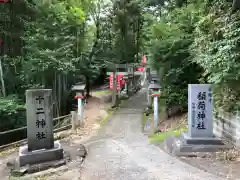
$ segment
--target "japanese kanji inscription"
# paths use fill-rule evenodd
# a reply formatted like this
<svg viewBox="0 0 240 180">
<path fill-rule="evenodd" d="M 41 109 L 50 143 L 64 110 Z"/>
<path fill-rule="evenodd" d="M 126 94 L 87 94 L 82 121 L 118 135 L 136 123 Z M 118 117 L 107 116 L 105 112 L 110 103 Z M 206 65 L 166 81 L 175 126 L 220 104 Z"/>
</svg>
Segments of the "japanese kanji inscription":
<svg viewBox="0 0 240 180">
<path fill-rule="evenodd" d="M 28 146 L 29 150 L 49 149 L 52 148 L 54 143 L 53 138 L 53 124 L 52 103 L 52 90 L 46 89 L 40 89 L 38 90 L 27 90 L 26 94 L 27 106 L 27 116 Z"/>
<path fill-rule="evenodd" d="M 189 130 L 190 136 L 195 137 L 204 137 L 206 136 L 211 137 L 213 134 L 213 121 L 212 108 L 213 110 L 212 103 L 212 98 L 211 85 L 209 84 L 189 84 L 188 91 L 188 118 Z"/>
</svg>

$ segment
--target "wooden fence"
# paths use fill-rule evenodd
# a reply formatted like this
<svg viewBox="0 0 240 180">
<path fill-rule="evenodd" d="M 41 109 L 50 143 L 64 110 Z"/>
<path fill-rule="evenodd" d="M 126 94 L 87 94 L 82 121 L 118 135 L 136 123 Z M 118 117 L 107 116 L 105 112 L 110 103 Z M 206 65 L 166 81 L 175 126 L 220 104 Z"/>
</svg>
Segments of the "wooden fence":
<svg viewBox="0 0 240 180">
<path fill-rule="evenodd" d="M 67 115 L 58 117 L 53 119 L 54 127 L 54 133 L 56 133 L 65 130 L 70 129 L 72 126 L 72 122 L 75 122 L 74 115 L 75 117 L 75 112 L 71 112 L 73 113 Z M 25 143 L 27 139 L 21 139 L 23 140 L 16 141 L 8 144 L 2 145 L 0 146 L 0 150 L 3 149 L 7 148 L 7 147 L 16 145 L 20 144 Z M 11 133 L 16 133 L 17 131 L 26 130 L 27 130 L 27 126 L 23 126 L 25 127 L 22 127 L 6 131 L 2 132 L 0 132 L 0 138 L 3 134 L 4 135 Z"/>
</svg>

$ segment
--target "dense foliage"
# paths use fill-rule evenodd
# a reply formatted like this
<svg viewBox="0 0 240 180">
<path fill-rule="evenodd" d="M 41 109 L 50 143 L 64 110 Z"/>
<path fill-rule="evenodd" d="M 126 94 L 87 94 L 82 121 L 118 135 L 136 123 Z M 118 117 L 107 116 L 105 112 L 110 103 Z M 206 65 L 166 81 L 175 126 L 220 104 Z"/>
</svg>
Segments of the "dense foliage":
<svg viewBox="0 0 240 180">
<path fill-rule="evenodd" d="M 14 0 L 8 4 L 0 3 L 0 26 L 1 52 L 0 65 L 1 95 L 0 112 L 1 130 L 10 129 L 25 123 L 25 119 L 23 111 L 24 106 L 25 90 L 29 88 L 40 87 L 53 89 L 55 117 L 70 110 L 67 108 L 71 91 L 71 85 L 82 80 L 86 81 L 88 94 L 93 83 L 100 74 L 101 70 L 107 67 L 112 63 L 139 62 L 142 55 L 147 55 L 148 61 L 152 66 L 160 72 L 161 83 L 163 87 L 163 97 L 167 97 L 167 107 L 178 105 L 186 109 L 187 101 L 187 83 L 215 83 L 215 94 L 216 106 L 230 111 L 239 107 L 240 89 L 238 85 L 240 76 L 240 15 L 238 1 L 210 0 L 116 0 L 33 0 Z"/>
<path fill-rule="evenodd" d="M 18 107 L 25 103 L 25 90 L 31 88 L 49 88 L 53 89 L 54 106 L 54 116 L 58 116 L 69 112 L 72 104 L 70 103 L 73 98 L 71 90 L 71 86 L 77 82 L 82 81 L 86 82 L 88 96 L 92 85 L 99 76 L 103 69 L 108 67 L 110 63 L 134 62 L 138 61 L 141 44 L 140 39 L 141 25 L 143 20 L 141 14 L 141 9 L 136 1 L 117 1 L 95 0 L 20 0 L 17 1 L 13 0 L 9 3 L 0 3 L 0 10 L 1 14 L 0 23 L 1 55 L 0 62 L 1 93 L 0 116 L 1 122 L 0 131 L 16 127 L 20 124 L 25 124 L 25 113 L 19 112 Z"/>
<path fill-rule="evenodd" d="M 239 107 L 240 90 L 238 86 L 239 82 L 240 60 L 240 16 L 239 7 L 231 1 L 227 2 L 222 0 L 208 1 L 209 0 L 182 1 L 165 1 L 165 6 L 159 6 L 158 10 L 161 18 L 153 22 L 153 37 L 152 49 L 153 61 L 161 70 L 161 77 L 165 88 L 163 93 L 167 99 L 168 106 L 179 104 L 182 107 L 186 107 L 187 99 L 187 84 L 192 83 L 211 83 L 215 85 L 215 100 L 217 108 L 223 108 L 224 110 L 231 111 Z"/>
</svg>

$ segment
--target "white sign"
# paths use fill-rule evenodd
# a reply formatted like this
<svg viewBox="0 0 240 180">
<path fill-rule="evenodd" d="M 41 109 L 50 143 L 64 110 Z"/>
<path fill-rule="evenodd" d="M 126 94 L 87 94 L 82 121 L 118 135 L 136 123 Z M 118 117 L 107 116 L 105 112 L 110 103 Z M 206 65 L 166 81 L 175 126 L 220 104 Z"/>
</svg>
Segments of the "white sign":
<svg viewBox="0 0 240 180">
<path fill-rule="evenodd" d="M 154 97 L 154 128 L 156 129 L 158 125 L 158 97 Z"/>
<path fill-rule="evenodd" d="M 189 84 L 188 87 L 188 122 L 189 136 L 194 138 L 198 138 L 207 137 L 212 138 L 213 136 L 213 106 L 212 93 L 212 89 L 210 84 Z"/>
</svg>

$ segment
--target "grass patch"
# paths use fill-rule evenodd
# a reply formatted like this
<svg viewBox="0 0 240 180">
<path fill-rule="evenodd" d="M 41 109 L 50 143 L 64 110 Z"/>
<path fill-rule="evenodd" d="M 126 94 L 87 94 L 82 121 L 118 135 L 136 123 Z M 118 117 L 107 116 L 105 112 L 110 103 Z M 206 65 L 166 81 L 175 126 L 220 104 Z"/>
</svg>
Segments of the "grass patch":
<svg viewBox="0 0 240 180">
<path fill-rule="evenodd" d="M 14 146 L 14 147 L 7 149 L 4 150 L 0 152 L 0 157 L 5 157 L 11 154 L 16 151 L 17 151 L 18 147 Z"/>
<path fill-rule="evenodd" d="M 100 121 L 100 125 L 102 126 L 108 123 L 108 122 L 110 118 L 113 114 L 117 108 L 112 108 L 114 109 L 111 108 L 107 110 L 107 115 Z"/>
<path fill-rule="evenodd" d="M 144 131 L 144 128 L 148 119 L 149 119 L 151 124 L 154 122 L 152 122 L 153 120 L 153 114 L 149 114 L 149 116 L 146 116 L 146 113 L 143 114 L 142 124 L 142 128 Z"/>
<path fill-rule="evenodd" d="M 121 95 L 119 99 L 122 100 L 128 100 L 130 98 L 127 96 Z"/>
<path fill-rule="evenodd" d="M 122 106 L 123 106 L 127 105 L 128 101 L 128 97 L 127 99 L 121 99 L 120 102 L 119 107 Z"/>
<path fill-rule="evenodd" d="M 142 127 L 143 129 L 147 121 L 147 117 L 145 112 L 143 115 L 142 123 Z"/>
<path fill-rule="evenodd" d="M 127 104 L 128 103 L 128 99 L 126 99 L 122 100 L 118 99 L 119 103 L 118 107 L 113 108 L 109 108 L 107 111 L 107 115 L 100 121 L 100 125 L 102 126 L 108 123 L 110 119 L 110 118 L 117 109 L 121 106 L 123 106 Z"/>
<path fill-rule="evenodd" d="M 154 134 L 155 135 L 150 136 L 150 143 L 159 143 L 163 142 L 166 138 L 173 136 L 177 137 L 181 135 L 183 133 L 187 131 L 187 128 L 181 128 L 179 129 L 170 129 L 166 132 L 162 132 Z"/>
<path fill-rule="evenodd" d="M 102 90 L 94 92 L 96 95 L 106 95 L 111 93 L 111 91 L 109 90 Z"/>
</svg>

